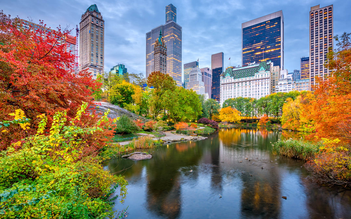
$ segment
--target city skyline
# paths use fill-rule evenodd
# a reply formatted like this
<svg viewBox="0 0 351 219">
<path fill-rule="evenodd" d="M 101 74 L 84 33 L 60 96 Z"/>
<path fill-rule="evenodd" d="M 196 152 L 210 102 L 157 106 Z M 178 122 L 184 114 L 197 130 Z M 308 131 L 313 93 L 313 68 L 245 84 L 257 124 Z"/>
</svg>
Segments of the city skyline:
<svg viewBox="0 0 351 219">
<path fill-rule="evenodd" d="M 211 66 L 211 55 L 220 52 L 224 52 L 224 67 L 231 65 L 237 66 L 241 64 L 241 23 L 281 10 L 284 14 L 285 28 L 285 68 L 291 71 L 300 68 L 300 58 L 309 56 L 309 12 L 311 7 L 319 4 L 323 7 L 332 4 L 334 5 L 334 35 L 350 32 L 351 16 L 346 10 L 351 6 L 351 2 L 336 0 L 323 0 L 287 1 L 283 2 L 275 1 L 269 1 L 261 5 L 259 0 L 248 3 L 244 1 L 224 1 L 220 6 L 213 1 L 204 1 L 200 3 L 193 1 L 120 1 L 116 2 L 108 1 L 95 2 L 91 1 L 64 1 L 55 2 L 54 7 L 52 3 L 38 0 L 27 2 L 14 0 L 10 2 L 1 0 L 3 12 L 14 17 L 18 16 L 23 19 L 28 19 L 37 24 L 41 18 L 48 27 L 54 28 L 60 25 L 64 28 L 72 29 L 71 35 L 75 35 L 75 26 L 79 23 L 81 14 L 92 4 L 96 4 L 103 16 L 106 24 L 105 37 L 105 71 L 107 71 L 117 63 L 124 63 L 132 73 L 145 73 L 145 33 L 151 29 L 164 23 L 165 19 L 164 15 L 165 7 L 171 3 L 177 8 L 177 23 L 183 27 L 183 54 L 182 63 L 187 63 L 199 59 L 201 68 Z"/>
</svg>

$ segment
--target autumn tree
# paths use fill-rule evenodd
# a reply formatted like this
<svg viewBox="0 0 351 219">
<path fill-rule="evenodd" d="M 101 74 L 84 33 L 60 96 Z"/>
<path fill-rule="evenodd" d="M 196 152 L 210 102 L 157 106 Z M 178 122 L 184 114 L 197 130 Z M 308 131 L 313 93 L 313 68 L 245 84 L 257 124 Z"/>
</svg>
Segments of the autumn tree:
<svg viewBox="0 0 351 219">
<path fill-rule="evenodd" d="M 13 120 L 9 114 L 20 108 L 25 114 L 31 121 L 29 130 L 9 130 L 14 134 L 10 135 L 1 131 L 0 136 L 1 140 L 0 149 L 6 148 L 11 142 L 34 133 L 35 127 L 38 123 L 37 116 L 43 113 L 47 115 L 49 123 L 52 121 L 52 117 L 56 111 L 66 111 L 69 119 L 74 117 L 76 111 L 83 102 L 87 102 L 90 106 L 92 102 L 91 94 L 102 85 L 94 80 L 88 72 L 82 71 L 77 74 L 73 73 L 74 61 L 74 57 L 67 49 L 65 42 L 65 38 L 69 31 L 63 31 L 59 28 L 55 31 L 46 31 L 45 28 L 39 28 L 29 27 L 28 29 L 22 28 L 20 19 L 10 19 L 5 15 L 0 12 L 0 110 L 0 121 L 9 120 Z M 83 119 L 87 118 L 87 114 L 82 116 Z M 41 22 L 42 27 L 46 25 Z M 16 136 L 20 134 L 24 136 Z"/>
<path fill-rule="evenodd" d="M 227 107 L 220 109 L 219 114 L 219 119 L 224 122 L 238 122 L 242 119 L 241 118 L 240 116 L 241 112 L 237 110 L 236 109 L 229 106 L 230 107 Z"/>
</svg>

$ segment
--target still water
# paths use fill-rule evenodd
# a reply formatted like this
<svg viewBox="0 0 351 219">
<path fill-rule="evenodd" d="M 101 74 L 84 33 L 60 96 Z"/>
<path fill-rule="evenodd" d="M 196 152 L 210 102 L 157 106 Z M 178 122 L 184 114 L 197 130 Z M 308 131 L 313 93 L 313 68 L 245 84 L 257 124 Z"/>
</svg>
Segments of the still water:
<svg viewBox="0 0 351 219">
<path fill-rule="evenodd" d="M 113 209 L 119 211 L 128 207 L 128 218 L 268 218 L 351 218 L 351 192 L 336 188 L 331 189 L 319 186 L 309 180 L 308 173 L 303 166 L 303 162 L 289 158 L 272 155 L 272 144 L 280 138 L 280 134 L 276 132 L 242 129 L 231 129 L 229 130 L 221 130 L 216 134 L 203 141 L 183 143 L 160 147 L 150 151 L 154 157 L 150 160 L 140 161 L 134 161 L 118 158 L 111 160 L 108 165 L 111 172 L 123 175 L 129 181 L 127 198 L 123 204 L 117 202 Z"/>
</svg>

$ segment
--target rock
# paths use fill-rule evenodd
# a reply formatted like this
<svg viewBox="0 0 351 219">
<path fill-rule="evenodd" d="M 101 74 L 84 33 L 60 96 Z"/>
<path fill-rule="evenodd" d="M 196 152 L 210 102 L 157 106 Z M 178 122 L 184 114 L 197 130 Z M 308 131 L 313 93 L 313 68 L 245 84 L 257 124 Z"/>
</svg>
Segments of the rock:
<svg viewBox="0 0 351 219">
<path fill-rule="evenodd" d="M 135 152 L 127 155 L 123 155 L 122 158 L 125 158 L 137 161 L 142 160 L 151 159 L 152 157 L 152 155 L 150 154 L 145 153 L 141 152 Z"/>
<path fill-rule="evenodd" d="M 282 196 L 283 199 L 287 200 L 287 197 L 286 196 Z"/>
</svg>

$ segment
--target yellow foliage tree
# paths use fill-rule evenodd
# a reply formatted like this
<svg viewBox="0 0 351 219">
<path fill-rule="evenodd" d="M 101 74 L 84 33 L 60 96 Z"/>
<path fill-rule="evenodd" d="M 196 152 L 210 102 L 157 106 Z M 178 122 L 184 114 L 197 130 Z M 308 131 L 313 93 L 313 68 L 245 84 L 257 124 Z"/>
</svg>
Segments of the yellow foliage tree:
<svg viewBox="0 0 351 219">
<path fill-rule="evenodd" d="M 219 112 L 219 118 L 221 121 L 228 122 L 238 122 L 242 119 L 241 118 L 240 116 L 241 112 L 237 110 L 236 109 L 229 106 L 229 107 L 222 108 Z"/>
<path fill-rule="evenodd" d="M 312 119 L 310 119 L 311 109 L 310 110 L 311 101 L 315 98 L 313 94 L 311 92 L 307 92 L 302 95 L 298 96 L 295 100 L 288 98 L 286 103 L 283 105 L 283 109 L 282 120 L 283 128 L 291 130 L 294 130 L 308 132 L 313 132 L 315 129 L 314 123 Z"/>
</svg>

